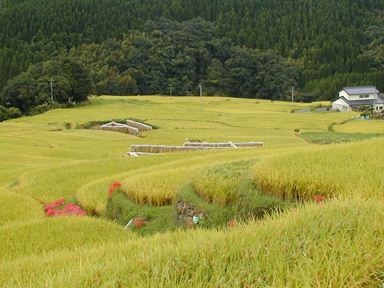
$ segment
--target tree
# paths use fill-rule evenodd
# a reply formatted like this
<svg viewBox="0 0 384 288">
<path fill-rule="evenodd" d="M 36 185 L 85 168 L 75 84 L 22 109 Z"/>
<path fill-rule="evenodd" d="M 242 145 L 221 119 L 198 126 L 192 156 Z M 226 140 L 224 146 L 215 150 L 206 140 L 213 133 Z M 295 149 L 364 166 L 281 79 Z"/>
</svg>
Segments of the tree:
<svg viewBox="0 0 384 288">
<path fill-rule="evenodd" d="M 204 86 L 206 86 L 207 92 L 210 95 L 220 95 L 224 94 L 223 91 L 224 84 L 223 81 L 225 75 L 225 71 L 223 63 L 222 63 L 217 59 L 213 59 L 210 64 L 208 68 L 207 74 L 207 79 Z"/>
<path fill-rule="evenodd" d="M 78 61 L 67 58 L 59 59 L 61 58 L 30 66 L 27 71 L 9 81 L 2 91 L 0 97 L 2 102 L 8 107 L 16 107 L 24 114 L 34 113 L 32 112 L 46 110 L 46 108 L 34 110 L 35 107 L 42 105 L 49 108 L 52 105 L 50 81 L 52 78 L 54 86 L 53 101 L 62 104 L 73 102 L 81 102 L 85 101 L 92 90 L 92 82 L 88 73 Z"/>
<path fill-rule="evenodd" d="M 23 73 L 10 80 L 4 88 L 1 94 L 1 101 L 8 107 L 15 107 L 19 109 L 23 114 L 27 114 L 36 104 L 36 97 L 38 93 L 37 88 L 37 81 L 27 73 Z"/>
<path fill-rule="evenodd" d="M 87 100 L 87 97 L 92 93 L 93 89 L 93 84 L 89 75 L 89 74 L 81 63 L 73 59 L 69 58 L 65 58 L 59 61 L 58 65 L 61 65 L 62 73 L 63 77 L 66 78 L 67 83 L 65 85 L 69 86 L 68 97 L 68 102 L 74 102 L 78 103 Z M 64 85 L 65 80 L 62 80 Z"/>
</svg>

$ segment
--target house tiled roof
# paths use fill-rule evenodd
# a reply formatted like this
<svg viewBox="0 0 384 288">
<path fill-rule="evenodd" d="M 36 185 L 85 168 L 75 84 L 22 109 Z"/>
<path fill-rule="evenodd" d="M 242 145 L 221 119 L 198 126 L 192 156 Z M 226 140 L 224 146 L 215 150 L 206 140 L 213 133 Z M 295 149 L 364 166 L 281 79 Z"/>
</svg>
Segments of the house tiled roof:
<svg viewBox="0 0 384 288">
<path fill-rule="evenodd" d="M 355 106 L 371 105 L 380 104 L 384 104 L 384 99 L 382 98 L 372 99 L 354 100 L 349 100 L 342 96 L 342 97 L 338 98 L 342 100 L 350 106 L 352 107 Z"/>
<path fill-rule="evenodd" d="M 363 86 L 361 87 L 345 87 L 342 89 L 350 95 L 371 94 L 377 94 L 380 92 L 375 88 L 377 87 L 371 86 Z"/>
</svg>

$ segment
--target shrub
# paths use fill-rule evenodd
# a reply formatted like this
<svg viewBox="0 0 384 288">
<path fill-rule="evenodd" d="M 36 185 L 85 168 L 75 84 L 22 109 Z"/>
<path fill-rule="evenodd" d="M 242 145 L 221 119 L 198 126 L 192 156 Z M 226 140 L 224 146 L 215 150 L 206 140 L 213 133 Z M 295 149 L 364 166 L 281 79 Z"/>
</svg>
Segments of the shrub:
<svg viewBox="0 0 384 288">
<path fill-rule="evenodd" d="M 65 123 L 65 128 L 68 130 L 72 129 L 72 124 L 68 122 Z"/>
<path fill-rule="evenodd" d="M 5 120 L 17 118 L 22 116 L 22 115 L 21 111 L 18 108 L 14 107 L 7 108 L 5 107 L 0 105 L 0 122 Z"/>
<path fill-rule="evenodd" d="M 33 107 L 32 111 L 31 109 L 31 114 L 35 115 L 37 114 L 41 114 L 50 110 L 52 107 L 50 103 L 46 103 Z"/>
</svg>

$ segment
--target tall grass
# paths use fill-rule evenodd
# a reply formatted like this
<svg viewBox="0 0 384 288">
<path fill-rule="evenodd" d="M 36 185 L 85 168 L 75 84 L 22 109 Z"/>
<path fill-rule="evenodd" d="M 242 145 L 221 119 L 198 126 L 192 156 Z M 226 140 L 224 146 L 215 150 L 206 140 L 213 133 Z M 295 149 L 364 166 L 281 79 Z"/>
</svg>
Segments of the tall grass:
<svg viewBox="0 0 384 288">
<path fill-rule="evenodd" d="M 192 287 L 380 287 L 383 280 L 384 258 L 384 243 L 382 239 L 384 235 L 384 212 L 381 201 L 352 200 L 343 202 L 332 202 L 321 206 L 312 205 L 295 212 L 290 212 L 228 231 L 214 231 L 198 230 L 157 235 L 147 238 L 106 244 L 69 251 L 56 252 L 43 258 L 34 256 L 8 262 L 0 266 L 0 282 L 5 287 L 19 287 L 21 282 L 23 286 L 34 287 L 48 286 L 53 287 Z"/>
<path fill-rule="evenodd" d="M 382 154 L 384 141 L 383 139 L 359 142 L 355 144 L 335 145 L 319 148 L 312 148 L 274 156 L 267 157 L 257 163 L 254 168 L 254 182 L 264 191 L 283 198 L 291 200 L 305 200 L 310 199 L 317 194 L 321 194 L 330 197 L 336 197 L 347 199 L 358 196 L 366 198 L 373 197 L 378 197 L 382 198 L 384 195 L 384 179 L 382 171 L 384 170 L 384 163 L 380 156 Z"/>
<path fill-rule="evenodd" d="M 5 262 L 20 257 L 25 257 L 31 255 L 41 256 L 49 252 L 61 250 L 70 251 L 81 246 L 93 245 L 107 242 L 130 239 L 135 236 L 128 232 L 121 229 L 121 227 L 110 222 L 86 217 L 65 217 L 61 218 L 47 218 L 27 221 L 4 225 L 0 227 L 0 265 Z"/>
<path fill-rule="evenodd" d="M 333 127 L 336 132 L 351 133 L 357 133 L 355 132 L 364 133 L 369 133 L 384 134 L 384 121 L 382 120 L 361 120 L 360 119 L 356 120 L 348 121 L 341 125 L 334 125 Z"/>
<path fill-rule="evenodd" d="M 0 226 L 9 223 L 16 221 L 24 221 L 36 218 L 37 219 L 42 218 L 44 215 L 43 207 L 40 203 L 30 198 L 10 192 L 0 188 Z"/>
<path fill-rule="evenodd" d="M 242 187 L 241 186 L 250 178 L 249 169 L 252 163 L 249 161 L 240 161 L 236 162 L 233 162 L 211 166 L 201 168 L 193 174 L 192 181 L 194 187 L 197 193 L 208 201 L 223 206 L 232 203 L 240 196 Z"/>
<path fill-rule="evenodd" d="M 130 197 L 139 204 L 147 204 L 157 206 L 170 205 L 175 198 L 177 193 L 185 182 L 190 173 L 190 169 L 172 169 L 140 175 L 126 180 L 123 187 L 128 196 Z"/>
</svg>

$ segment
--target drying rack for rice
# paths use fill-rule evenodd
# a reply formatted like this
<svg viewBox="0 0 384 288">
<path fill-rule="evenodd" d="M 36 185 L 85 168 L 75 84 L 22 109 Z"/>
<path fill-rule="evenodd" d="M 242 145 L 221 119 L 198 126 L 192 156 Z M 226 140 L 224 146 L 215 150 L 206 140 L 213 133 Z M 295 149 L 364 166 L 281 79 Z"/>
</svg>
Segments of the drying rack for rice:
<svg viewBox="0 0 384 288">
<path fill-rule="evenodd" d="M 99 127 L 100 130 L 113 131 L 119 132 L 136 135 L 140 133 L 138 132 L 144 131 L 148 131 L 154 129 L 150 126 L 146 124 L 131 120 L 126 120 L 126 124 L 118 123 L 114 121 L 105 124 L 100 126 Z"/>
<path fill-rule="evenodd" d="M 139 129 L 129 126 L 125 124 L 118 123 L 113 121 L 106 124 L 100 126 L 99 129 L 109 131 L 114 131 L 121 132 L 129 134 L 134 134 L 134 135 L 139 133 Z"/>
<path fill-rule="evenodd" d="M 255 147 L 260 147 L 264 145 L 264 143 L 262 142 L 233 142 L 229 141 L 229 142 L 218 143 L 200 142 L 186 142 L 182 145 L 185 147 L 201 147 L 220 148 L 236 148 Z"/>
<path fill-rule="evenodd" d="M 127 152 L 129 156 L 141 156 L 154 154 L 159 153 L 168 153 L 177 152 L 194 151 L 215 149 L 235 149 L 251 147 L 260 147 L 264 146 L 264 142 L 228 142 L 220 143 L 198 142 L 187 142 L 180 146 L 153 145 L 131 145 L 131 152 Z"/>
<path fill-rule="evenodd" d="M 132 120 L 127 120 L 126 123 L 128 126 L 136 128 L 140 131 L 148 131 L 153 129 L 153 127 L 149 125 L 139 122 Z"/>
</svg>

